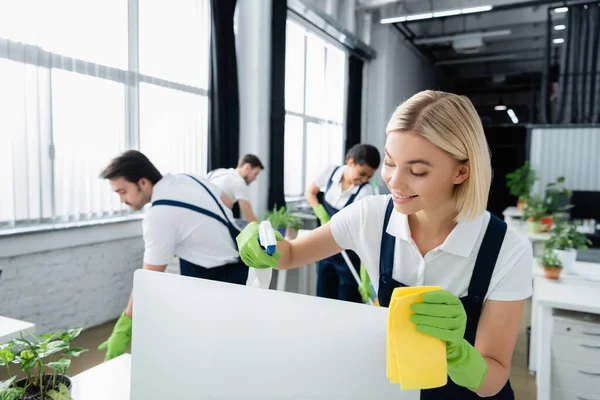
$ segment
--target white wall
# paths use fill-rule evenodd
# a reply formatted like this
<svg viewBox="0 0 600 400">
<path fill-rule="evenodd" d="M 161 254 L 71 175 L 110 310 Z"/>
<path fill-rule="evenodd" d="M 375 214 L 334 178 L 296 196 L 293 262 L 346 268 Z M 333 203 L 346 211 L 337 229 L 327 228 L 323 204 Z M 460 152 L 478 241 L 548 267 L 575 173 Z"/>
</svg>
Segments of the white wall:
<svg viewBox="0 0 600 400">
<path fill-rule="evenodd" d="M 270 165 L 269 156 L 270 120 L 270 89 L 271 77 L 270 73 L 271 55 L 271 0 L 239 0 L 237 13 L 237 57 L 240 103 L 240 154 L 253 153 L 259 157 L 265 166 L 265 170 L 259 175 L 258 180 L 251 185 L 251 203 L 258 218 L 262 218 L 267 207 L 269 182 L 269 171 Z"/>
<path fill-rule="evenodd" d="M 374 21 L 372 30 L 371 45 L 377 52 L 377 58 L 367 65 L 367 97 L 366 130 L 363 134 L 363 140 L 383 150 L 385 142 L 385 128 L 390 117 L 396 106 L 416 93 L 426 89 L 438 89 L 438 80 L 434 67 L 406 41 L 402 35 L 389 25 L 383 25 Z"/>
<path fill-rule="evenodd" d="M 75 228 L 68 232 L 60 231 L 38 234 L 25 234 L 10 238 L 0 238 L 0 268 L 2 272 L 0 279 L 0 315 L 36 323 L 36 332 L 41 333 L 74 327 L 92 327 L 117 318 L 126 306 L 133 281 L 133 272 L 142 266 L 143 246 L 140 220 L 123 224 L 115 224 L 109 227 Z M 88 243 L 74 239 L 73 234 L 81 238 L 94 237 L 97 243 Z M 118 231 L 129 230 L 128 234 L 119 236 Z M 98 236 L 103 233 L 103 240 Z"/>
</svg>

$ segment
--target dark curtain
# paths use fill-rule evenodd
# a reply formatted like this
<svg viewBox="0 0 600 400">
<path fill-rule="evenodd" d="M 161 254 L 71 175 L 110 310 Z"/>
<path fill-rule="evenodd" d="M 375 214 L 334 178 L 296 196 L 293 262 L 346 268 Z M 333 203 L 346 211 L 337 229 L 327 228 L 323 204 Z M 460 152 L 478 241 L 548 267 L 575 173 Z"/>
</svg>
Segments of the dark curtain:
<svg viewBox="0 0 600 400">
<path fill-rule="evenodd" d="M 600 6 L 575 6 L 570 6 L 566 21 L 566 34 L 565 41 L 561 46 L 561 55 L 559 79 L 554 102 L 551 96 L 543 94 L 542 101 L 555 104 L 547 109 L 548 103 L 542 104 L 544 110 L 548 109 L 550 114 L 546 120 L 551 123 L 563 123 L 577 124 L 600 123 L 600 64 L 598 60 L 600 53 Z M 550 53 L 551 42 L 548 37 L 546 48 L 546 54 Z M 543 88 L 549 84 L 546 74 Z M 545 70 L 549 68 L 547 56 Z"/>
<path fill-rule="evenodd" d="M 269 209 L 276 204 L 280 206 L 285 205 L 284 188 L 284 140 L 285 118 L 285 63 L 287 8 L 287 0 L 272 0 L 271 39 L 271 104 L 270 127 L 270 154 L 269 175 L 270 181 L 268 197 Z"/>
<path fill-rule="evenodd" d="M 237 0 L 211 0 L 212 17 L 210 79 L 210 110 L 208 144 L 208 170 L 233 167 L 237 164 L 239 153 L 239 100 L 235 38 L 233 26 L 234 16 Z"/>
<path fill-rule="evenodd" d="M 351 54 L 348 61 L 347 103 L 346 101 L 346 133 L 345 150 L 346 152 L 353 146 L 361 142 L 361 124 L 362 102 L 362 91 L 363 69 L 364 64 L 363 60 Z"/>
</svg>

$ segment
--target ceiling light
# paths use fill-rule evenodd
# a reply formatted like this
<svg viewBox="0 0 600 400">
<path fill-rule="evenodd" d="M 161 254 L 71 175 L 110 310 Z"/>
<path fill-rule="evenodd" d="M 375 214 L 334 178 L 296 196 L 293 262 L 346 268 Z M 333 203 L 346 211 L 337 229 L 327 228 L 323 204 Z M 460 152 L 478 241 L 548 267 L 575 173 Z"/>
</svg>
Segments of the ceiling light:
<svg viewBox="0 0 600 400">
<path fill-rule="evenodd" d="M 505 105 L 499 104 L 494 107 L 494 110 L 499 111 L 505 111 L 507 110 L 507 106 Z"/>
<path fill-rule="evenodd" d="M 461 9 L 446 10 L 434 12 L 401 16 L 398 17 L 384 18 L 380 20 L 380 24 L 386 24 L 402 22 L 421 20 L 451 16 L 463 14 L 468 14 L 484 12 L 493 10 L 493 6 L 480 6 L 478 7 L 473 7 Z"/>
<path fill-rule="evenodd" d="M 555 11 L 553 12 L 558 13 L 564 13 L 568 12 L 568 7 L 560 7 L 553 10 Z"/>
<path fill-rule="evenodd" d="M 511 120 L 514 124 L 517 124 L 519 121 L 515 113 L 512 109 L 508 109 L 507 112 Z"/>
<path fill-rule="evenodd" d="M 564 38 L 555 38 L 554 40 L 553 38 L 553 43 L 556 44 L 560 44 L 564 43 Z"/>
<path fill-rule="evenodd" d="M 406 17 L 404 16 L 400 16 L 402 17 L 397 17 L 381 19 L 380 22 L 382 24 L 389 24 L 393 23 L 404 22 L 406 21 Z"/>
<path fill-rule="evenodd" d="M 567 29 L 565 25 L 555 25 L 554 28 L 554 30 L 559 31 Z"/>
<path fill-rule="evenodd" d="M 493 7 L 491 6 L 479 6 L 481 7 L 476 7 L 466 8 L 461 10 L 461 14 L 466 14 L 475 13 L 484 12 L 492 10 Z"/>
<path fill-rule="evenodd" d="M 432 13 L 422 13 L 424 14 L 419 14 L 409 15 L 406 17 L 407 21 L 411 21 L 418 20 L 434 18 Z"/>
<path fill-rule="evenodd" d="M 433 17 L 436 18 L 450 16 L 456 15 L 460 15 L 461 14 L 461 10 L 460 9 L 457 9 L 453 10 L 443 11 L 435 12 L 433 13 Z"/>
</svg>

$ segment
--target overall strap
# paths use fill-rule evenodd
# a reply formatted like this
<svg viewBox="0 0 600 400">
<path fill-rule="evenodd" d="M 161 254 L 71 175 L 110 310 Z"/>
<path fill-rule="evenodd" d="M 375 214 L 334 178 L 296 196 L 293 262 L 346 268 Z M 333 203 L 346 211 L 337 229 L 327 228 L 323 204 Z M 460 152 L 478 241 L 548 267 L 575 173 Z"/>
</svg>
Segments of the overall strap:
<svg viewBox="0 0 600 400">
<path fill-rule="evenodd" d="M 212 218 L 222 223 L 227 226 L 227 221 L 222 218 L 214 213 L 205 209 L 196 206 L 188 203 L 178 201 L 170 200 L 157 200 L 152 203 L 152 207 L 162 205 L 178 207 L 188 209 L 194 211 Z"/>
<path fill-rule="evenodd" d="M 195 181 L 203 187 L 213 199 L 219 208 L 223 215 L 224 219 L 226 225 L 232 225 L 232 224 L 227 217 L 227 216 L 224 209 L 223 208 L 220 203 L 214 195 L 209 189 L 209 188 L 196 178 L 191 175 L 187 174 L 183 175 L 187 176 Z"/>
<path fill-rule="evenodd" d="M 341 167 L 337 166 L 333 171 L 330 177 L 326 187 L 325 194 L 331 188 L 333 181 L 333 177 L 338 169 Z"/>
<path fill-rule="evenodd" d="M 361 184 L 356 192 L 351 196 L 347 202 L 344 207 L 346 207 L 351 204 L 352 204 L 362 188 L 370 183 L 368 182 L 364 182 L 366 183 Z"/>
<path fill-rule="evenodd" d="M 382 232 L 382 238 L 380 250 L 380 258 L 379 267 L 380 277 L 386 277 L 386 279 L 391 279 L 392 275 L 395 247 L 395 237 L 387 233 L 387 228 L 392 212 L 394 208 L 392 199 L 390 199 L 386 209 Z"/>
<path fill-rule="evenodd" d="M 488 289 L 503 241 L 507 230 L 507 224 L 492 214 L 490 214 L 490 220 L 478 253 L 468 290 L 468 296 L 474 301 L 482 304 Z"/>
</svg>

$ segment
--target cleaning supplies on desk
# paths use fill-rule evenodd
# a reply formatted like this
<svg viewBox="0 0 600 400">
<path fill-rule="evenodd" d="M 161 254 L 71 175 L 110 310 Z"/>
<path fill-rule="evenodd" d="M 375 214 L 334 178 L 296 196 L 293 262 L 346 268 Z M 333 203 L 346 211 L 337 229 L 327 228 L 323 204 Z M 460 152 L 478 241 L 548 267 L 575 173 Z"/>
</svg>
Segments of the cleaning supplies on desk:
<svg viewBox="0 0 600 400">
<path fill-rule="evenodd" d="M 271 256 L 275 253 L 277 242 L 275 233 L 270 222 L 267 220 L 261 222 L 259 228 L 259 237 L 258 239 L 261 246 L 268 255 Z M 246 286 L 259 287 L 265 289 L 269 289 L 272 277 L 272 268 L 261 269 L 251 268 L 249 270 Z"/>
<path fill-rule="evenodd" d="M 410 287 L 396 288 L 392 295 L 389 307 L 387 335 L 387 376 L 391 383 L 401 385 L 402 390 L 429 389 L 446 385 L 447 380 L 446 343 L 439 339 L 416 331 L 415 324 L 410 321 L 411 312 L 410 308 L 412 304 L 421 302 L 422 293 L 442 289 L 435 286 L 422 286 L 420 287 Z"/>
</svg>

